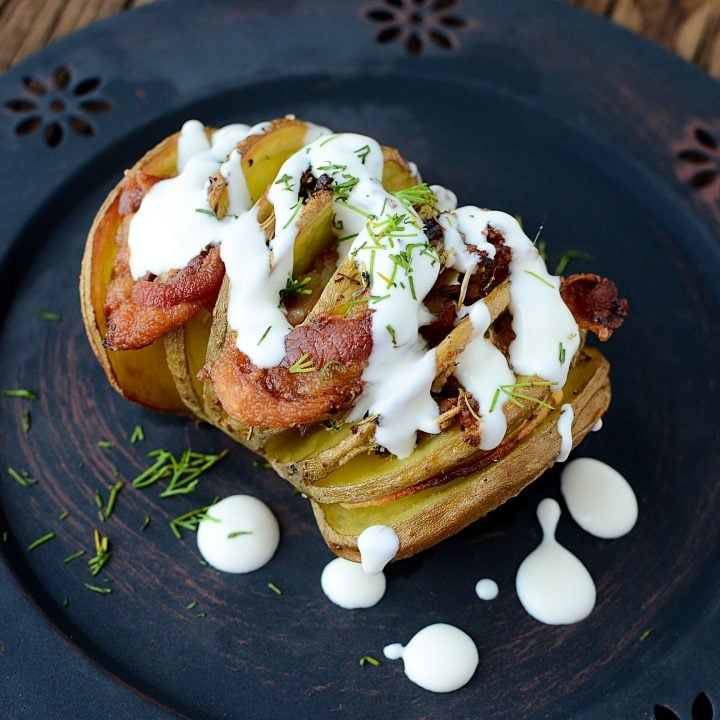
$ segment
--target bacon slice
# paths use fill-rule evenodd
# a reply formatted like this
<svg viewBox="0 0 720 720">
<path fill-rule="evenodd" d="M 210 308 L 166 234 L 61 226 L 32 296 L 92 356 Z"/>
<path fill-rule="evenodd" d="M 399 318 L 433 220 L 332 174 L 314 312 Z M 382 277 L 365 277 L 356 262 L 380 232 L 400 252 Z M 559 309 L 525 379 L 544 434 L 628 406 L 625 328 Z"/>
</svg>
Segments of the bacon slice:
<svg viewBox="0 0 720 720">
<path fill-rule="evenodd" d="M 127 178 L 127 184 L 119 200 L 118 212 L 124 217 L 116 238 L 119 245 L 105 299 L 105 316 L 108 328 L 104 341 L 105 346 L 112 350 L 128 350 L 139 349 L 151 344 L 190 319 L 204 306 L 212 306 L 216 300 L 224 275 L 224 267 L 217 247 L 193 258 L 187 266 L 171 274 L 166 280 L 152 279 L 134 280 L 130 272 L 128 238 L 129 227 L 132 217 L 139 208 L 143 197 L 153 185 L 165 178 L 137 172 Z"/>
<path fill-rule="evenodd" d="M 372 347 L 372 341 L 370 313 L 365 312 L 350 318 L 328 314 L 321 315 L 308 324 L 295 327 L 285 340 L 286 354 L 280 366 L 267 369 L 257 368 L 248 357 L 237 349 L 233 337 L 229 336 L 221 353 L 216 360 L 207 365 L 201 377 L 212 380 L 219 399 L 226 412 L 243 425 L 270 428 L 286 428 L 318 422 L 332 414 L 348 408 L 362 389 L 361 375 L 366 366 Z M 314 368 L 308 372 L 291 372 L 291 368 L 304 358 L 303 366 Z"/>
<path fill-rule="evenodd" d="M 560 291 L 563 299 L 581 329 L 592 331 L 602 342 L 606 341 L 612 336 L 613 332 L 621 326 L 627 314 L 628 302 L 625 298 L 619 298 L 617 288 L 611 280 L 594 274 L 577 274 L 562 279 Z"/>
</svg>

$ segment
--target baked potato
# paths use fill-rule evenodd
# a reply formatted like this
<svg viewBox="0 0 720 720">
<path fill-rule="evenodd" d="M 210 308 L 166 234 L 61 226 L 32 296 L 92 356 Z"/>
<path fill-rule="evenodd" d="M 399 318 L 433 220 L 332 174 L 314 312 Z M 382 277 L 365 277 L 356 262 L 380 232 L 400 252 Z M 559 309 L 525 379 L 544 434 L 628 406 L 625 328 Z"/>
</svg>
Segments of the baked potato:
<svg viewBox="0 0 720 720">
<path fill-rule="evenodd" d="M 213 130 L 191 123 L 146 154 L 108 196 L 90 230 L 80 276 L 83 316 L 90 343 L 113 386 L 125 397 L 153 408 L 205 420 L 265 458 L 278 473 L 309 497 L 322 535 L 335 553 L 357 561 L 357 537 L 368 525 L 391 525 L 400 539 L 398 558 L 407 557 L 442 540 L 521 491 L 556 460 L 562 443 L 557 421 L 562 409 L 573 412 L 571 436 L 562 441 L 576 446 L 607 409 L 610 400 L 609 365 L 598 351 L 584 344 L 589 331 L 605 342 L 622 323 L 628 307 L 611 281 L 594 275 L 553 278 L 514 218 L 472 206 L 458 208 L 450 191 L 421 183 L 416 169 L 396 151 L 361 135 L 339 134 L 290 117 L 248 128 Z M 157 219 L 171 206 L 181 219 L 164 228 Z"/>
</svg>

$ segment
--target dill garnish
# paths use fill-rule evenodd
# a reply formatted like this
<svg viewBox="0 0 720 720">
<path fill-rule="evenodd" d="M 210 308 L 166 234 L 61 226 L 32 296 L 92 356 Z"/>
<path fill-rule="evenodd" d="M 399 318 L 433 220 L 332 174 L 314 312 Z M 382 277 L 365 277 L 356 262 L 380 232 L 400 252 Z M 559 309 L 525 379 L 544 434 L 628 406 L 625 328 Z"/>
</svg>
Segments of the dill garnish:
<svg viewBox="0 0 720 720">
<path fill-rule="evenodd" d="M 274 184 L 277 185 L 284 185 L 283 190 L 291 192 L 293 191 L 293 182 L 292 184 L 293 177 L 286 173 L 283 176 L 277 179 Z"/>
<path fill-rule="evenodd" d="M 269 582 L 267 585 L 268 588 L 278 595 L 282 595 L 283 591 L 275 584 L 273 582 Z"/>
<path fill-rule="evenodd" d="M 233 532 L 232 532 L 227 535 L 227 539 L 234 539 L 241 536 L 249 535 L 253 534 L 253 531 L 235 531 Z"/>
<path fill-rule="evenodd" d="M 544 278 L 534 272 L 529 270 L 525 270 L 524 272 L 529 275 L 535 278 L 552 289 L 555 289 L 555 286 Z"/>
<path fill-rule="evenodd" d="M 220 499 L 216 497 L 213 502 L 207 506 L 190 511 L 173 519 L 169 524 L 173 533 L 178 539 L 182 539 L 182 535 L 181 528 L 189 531 L 196 532 L 201 521 L 208 520 L 218 522 L 220 521 L 208 514 L 208 510 Z"/>
<path fill-rule="evenodd" d="M 62 320 L 62 316 L 55 312 L 44 311 L 44 310 L 35 307 L 34 312 L 37 317 L 44 320 L 55 322 L 59 322 Z"/>
<path fill-rule="evenodd" d="M 555 383 L 551 381 L 530 381 L 501 386 L 497 388 L 490 406 L 489 412 L 493 412 L 495 408 L 501 392 L 505 394 L 512 403 L 521 408 L 525 407 L 521 400 L 526 400 L 537 404 L 552 410 L 554 407 L 548 403 L 538 398 L 534 398 L 522 392 L 518 392 L 515 388 L 547 387 L 551 386 Z"/>
<path fill-rule="evenodd" d="M 115 447 L 115 444 L 113 442 L 105 440 L 99 440 L 97 443 L 97 447 L 106 449 Z"/>
<path fill-rule="evenodd" d="M 27 433 L 31 430 L 31 412 L 26 410 L 22 413 L 21 418 L 21 425 L 24 432 Z"/>
<path fill-rule="evenodd" d="M 298 299 L 302 295 L 312 295 L 312 289 L 306 286 L 311 282 L 311 278 L 308 276 L 301 280 L 297 279 L 291 272 L 286 282 L 286 287 L 280 290 L 280 295 L 281 301 Z"/>
<path fill-rule="evenodd" d="M 148 453 L 148 457 L 157 458 L 155 463 L 134 479 L 132 485 L 138 488 L 145 488 L 164 478 L 171 477 L 166 489 L 160 494 L 161 498 L 190 493 L 195 489 L 199 481 L 199 476 L 209 469 L 227 455 L 228 451 L 224 450 L 217 454 L 206 454 L 194 452 L 189 449 L 185 450 L 180 458 L 176 459 L 173 454 L 161 449 Z"/>
<path fill-rule="evenodd" d="M 91 591 L 96 593 L 105 595 L 110 594 L 113 592 L 111 588 L 107 587 L 103 587 L 95 585 L 85 582 L 83 584 L 85 588 Z"/>
<path fill-rule="evenodd" d="M 104 515 L 106 519 L 112 515 L 119 492 L 124 487 L 125 483 L 124 481 L 120 481 L 114 485 L 110 488 L 110 492 L 108 500 L 107 506 L 104 512 Z"/>
<path fill-rule="evenodd" d="M 97 576 L 110 559 L 112 555 L 112 551 L 110 550 L 108 538 L 95 529 L 94 534 L 94 539 L 96 551 L 96 555 L 88 561 L 88 566 L 93 577 Z"/>
<path fill-rule="evenodd" d="M 28 546 L 26 550 L 31 551 L 52 540 L 56 537 L 55 533 L 50 532 L 45 535 L 37 539 Z"/>
<path fill-rule="evenodd" d="M 267 336 L 270 331 L 272 326 L 268 326 L 262 335 L 257 343 L 258 346 L 262 343 Z"/>
<path fill-rule="evenodd" d="M 292 364 L 287 370 L 291 373 L 304 373 L 316 371 L 314 360 L 310 357 L 308 353 L 305 353 Z"/>
<path fill-rule="evenodd" d="M 198 606 L 198 602 L 194 600 L 187 604 L 186 608 L 187 610 L 191 610 Z"/>
<path fill-rule="evenodd" d="M 63 561 L 64 564 L 67 564 L 81 557 L 86 554 L 84 550 L 78 550 L 78 551 L 66 557 Z"/>
<path fill-rule="evenodd" d="M 197 213 L 208 215 L 214 218 L 216 217 L 215 213 L 210 210 L 202 208 L 196 208 L 195 211 Z"/>
<path fill-rule="evenodd" d="M 38 398 L 38 394 L 34 391 L 22 388 L 18 389 L 4 389 L 1 391 L 3 395 L 7 397 L 22 398 L 31 400 L 35 400 Z"/>
<path fill-rule="evenodd" d="M 291 208 L 293 212 L 290 217 L 282 229 L 286 229 L 293 221 L 297 215 L 300 209 L 303 205 L 303 200 L 301 199 Z"/>
<path fill-rule="evenodd" d="M 328 380 L 332 378 L 334 373 L 333 367 L 337 367 L 337 370 L 342 373 L 347 373 L 347 367 L 343 363 L 338 360 L 330 360 L 320 369 L 320 375 L 323 380 Z"/>
<path fill-rule="evenodd" d="M 367 655 L 362 657 L 359 661 L 359 665 L 362 666 L 368 664 L 376 667 L 381 666 L 381 662 L 371 656 Z"/>
<path fill-rule="evenodd" d="M 648 638 L 654 631 L 654 628 L 647 628 L 642 634 L 639 639 L 641 643 L 642 642 Z"/>
<path fill-rule="evenodd" d="M 421 183 L 392 193 L 401 203 L 407 207 L 414 205 L 421 206 L 426 205 L 432 207 L 437 206 L 437 199 L 431 188 L 425 183 Z"/>
<path fill-rule="evenodd" d="M 62 511 L 58 517 L 59 520 L 62 521 L 66 520 L 69 516 L 70 513 L 67 511 Z"/>
<path fill-rule="evenodd" d="M 367 158 L 370 152 L 370 148 L 367 144 L 353 151 L 356 156 L 360 159 L 362 164 L 364 165 Z"/>
<path fill-rule="evenodd" d="M 29 475 L 27 471 L 22 469 L 18 471 L 11 467 L 8 467 L 7 470 L 8 474 L 22 487 L 28 487 L 32 485 L 36 484 L 37 481 Z"/>
<path fill-rule="evenodd" d="M 143 442 L 145 439 L 145 435 L 142 426 L 138 424 L 134 428 L 130 436 L 129 440 L 132 445 L 138 442 Z"/>
<path fill-rule="evenodd" d="M 564 364 L 565 363 L 566 355 L 566 350 L 563 345 L 562 342 L 559 342 L 559 360 L 560 364 Z"/>
<path fill-rule="evenodd" d="M 147 529 L 147 527 L 149 527 L 151 523 L 151 516 L 146 514 L 143 524 L 141 528 L 141 532 Z"/>
<path fill-rule="evenodd" d="M 553 273 L 555 275 L 562 275 L 566 270 L 568 265 L 571 260 L 579 260 L 587 262 L 591 262 L 593 260 L 593 256 L 587 253 L 579 251 L 569 250 L 562 254 L 557 264 Z"/>
</svg>

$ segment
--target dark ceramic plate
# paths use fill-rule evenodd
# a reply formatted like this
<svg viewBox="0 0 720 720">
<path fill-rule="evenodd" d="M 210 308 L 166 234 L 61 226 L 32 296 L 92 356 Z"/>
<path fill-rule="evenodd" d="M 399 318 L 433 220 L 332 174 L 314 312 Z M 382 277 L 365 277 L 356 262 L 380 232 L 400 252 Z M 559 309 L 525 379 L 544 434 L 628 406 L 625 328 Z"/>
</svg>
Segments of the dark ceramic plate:
<svg viewBox="0 0 720 720">
<path fill-rule="evenodd" d="M 662 51 L 581 12 L 547 1 L 378 0 L 374 3 L 162 2 L 93 27 L 42 52 L 0 78 L 1 238 L 0 386 L 36 390 L 39 400 L 0 397 L 0 531 L 7 532 L 0 565 L 0 695 L 3 718 L 162 718 L 173 712 L 193 718 L 363 717 L 542 718 L 710 718 L 720 697 L 720 588 L 718 373 L 720 298 L 720 91 L 713 81 Z M 557 470 L 552 470 L 520 497 L 439 547 L 389 569 L 389 590 L 382 604 L 366 612 L 346 612 L 327 603 L 319 587 L 320 571 L 329 558 L 305 501 L 218 432 L 125 403 L 108 387 L 83 335 L 76 286 L 85 234 L 104 195 L 140 154 L 191 116 L 212 124 L 269 119 L 289 112 L 340 129 L 370 133 L 417 162 L 428 180 L 459 189 L 460 199 L 521 214 L 530 233 L 542 223 L 551 258 L 570 248 L 593 254 L 594 263 L 574 266 L 610 275 L 630 299 L 631 315 L 605 351 L 613 363 L 614 399 L 603 431 L 590 437 L 577 453 L 607 460 L 631 479 L 642 509 L 636 530 L 619 541 L 594 540 L 563 515 L 558 537 L 586 562 L 598 585 L 598 606 L 587 621 L 568 627 L 542 626 L 523 613 L 512 588 L 517 565 L 540 538 L 534 512 L 542 496 L 559 497 Z M 280 517 L 284 538 L 274 562 L 251 576 L 224 576 L 201 566 L 192 535 L 179 543 L 168 529 L 169 518 L 238 490 L 265 498 Z M 206 451 L 230 448 L 230 455 L 189 496 L 161 501 L 158 490 L 123 489 L 114 515 L 103 526 L 115 553 L 98 582 L 114 589 L 110 596 L 88 592 L 86 559 L 63 565 L 63 558 L 79 548 L 91 549 L 96 517 L 94 493 L 143 469 L 147 452 L 161 446 L 177 452 L 188 446 Z M 401 663 L 359 666 L 358 661 L 438 620 L 466 629 L 479 645 L 482 663 L 470 685 L 448 697 L 429 694 L 404 679 Z M 491 604 L 476 600 L 473 583 L 483 575 L 498 579 L 502 594 Z M 26 469 L 39 482 L 24 489 L 4 473 L 5 466 Z M 138 422 L 145 428 L 146 443 L 131 445 L 127 437 Z M 57 538 L 29 553 L 28 544 L 52 530 Z M 62 314 L 60 323 L 36 317 L 37 308 Z M 30 409 L 33 428 L 24 433 L 21 418 Z"/>
</svg>

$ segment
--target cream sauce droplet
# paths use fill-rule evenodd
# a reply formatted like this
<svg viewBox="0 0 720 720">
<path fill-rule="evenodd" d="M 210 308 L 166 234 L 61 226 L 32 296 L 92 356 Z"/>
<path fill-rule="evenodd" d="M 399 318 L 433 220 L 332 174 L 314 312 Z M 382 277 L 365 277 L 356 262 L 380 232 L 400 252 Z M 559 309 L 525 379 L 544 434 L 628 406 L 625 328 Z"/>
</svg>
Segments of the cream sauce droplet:
<svg viewBox="0 0 720 720">
<path fill-rule="evenodd" d="M 383 598 L 386 587 L 386 579 L 382 572 L 375 574 L 366 574 L 360 564 L 349 561 L 344 558 L 337 557 L 326 565 L 321 576 L 321 587 L 326 596 L 335 604 L 346 609 L 368 608 L 374 606 Z"/>
<path fill-rule="evenodd" d="M 475 587 L 475 591 L 479 599 L 487 601 L 493 600 L 498 596 L 499 588 L 496 582 L 489 578 L 483 578 L 476 583 Z"/>
<path fill-rule="evenodd" d="M 365 529 L 358 537 L 358 549 L 361 555 L 361 563 L 363 571 L 368 574 L 379 574 L 384 568 L 397 554 L 400 544 L 399 538 L 392 527 L 384 525 L 374 525 Z"/>
<path fill-rule="evenodd" d="M 258 569 L 268 563 L 273 556 L 279 544 L 280 532 L 276 518 L 266 504 L 256 498 L 246 495 L 234 495 L 224 499 L 209 508 L 207 512 L 208 517 L 199 523 L 197 534 L 198 549 L 205 560 L 216 569 L 230 573 L 247 573 Z"/>
<path fill-rule="evenodd" d="M 581 458 L 572 461 L 563 471 L 561 478 L 561 490 L 571 516 L 585 531 L 597 537 L 609 539 L 621 537 L 629 532 L 635 525 L 638 514 L 638 502 L 632 488 L 625 478 L 613 468 L 601 461 L 589 458 Z"/>
<path fill-rule="evenodd" d="M 595 606 L 596 590 L 592 577 L 579 559 L 556 541 L 555 532 L 561 513 L 559 504 L 555 500 L 546 498 L 538 506 L 537 514 L 543 533 L 543 542 L 521 563 L 516 576 L 516 589 L 520 602 L 530 615 L 541 622 L 554 625 L 575 623 L 587 617 Z"/>
<path fill-rule="evenodd" d="M 593 432 L 597 432 L 601 430 L 603 426 L 603 419 L 599 418 L 595 424 L 593 426 L 591 430 Z"/>
<path fill-rule="evenodd" d="M 557 430 L 561 439 L 561 447 L 558 455 L 555 462 L 564 462 L 568 457 L 572 449 L 572 425 L 574 418 L 574 410 L 572 404 L 563 404 L 561 408 L 561 413 L 557 425 Z"/>
<path fill-rule="evenodd" d="M 391 659 L 403 658 L 405 674 L 412 682 L 429 691 L 440 693 L 451 692 L 464 686 L 473 677 L 479 661 L 479 656 L 476 644 L 465 632 L 454 626 L 442 622 L 425 627 L 415 634 L 406 647 L 396 643 L 386 646 L 383 651 L 386 658 Z"/>
</svg>

